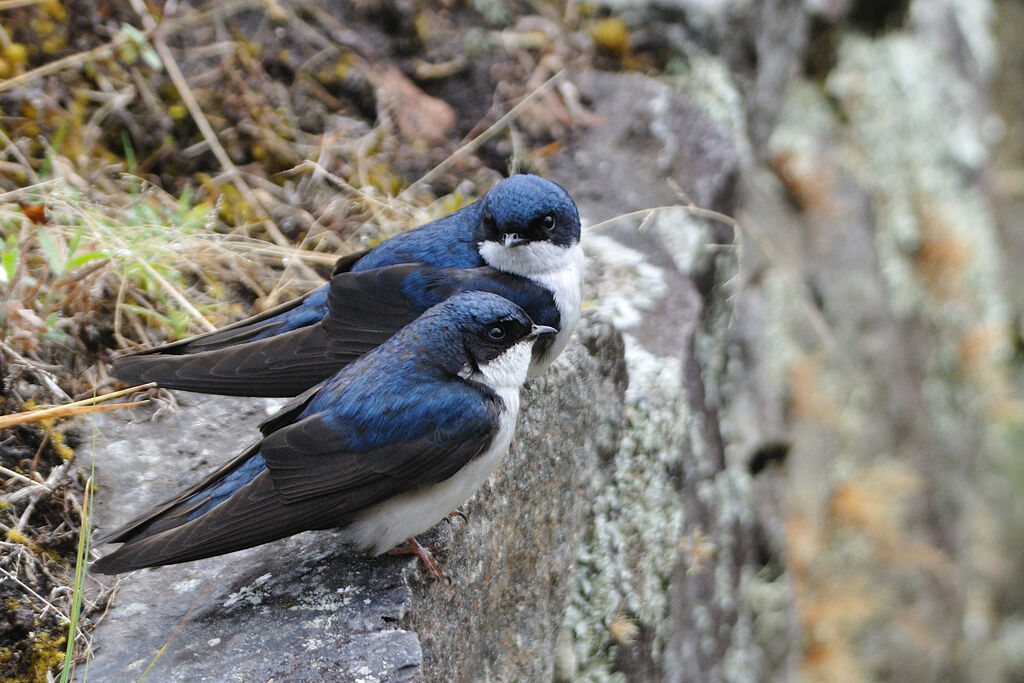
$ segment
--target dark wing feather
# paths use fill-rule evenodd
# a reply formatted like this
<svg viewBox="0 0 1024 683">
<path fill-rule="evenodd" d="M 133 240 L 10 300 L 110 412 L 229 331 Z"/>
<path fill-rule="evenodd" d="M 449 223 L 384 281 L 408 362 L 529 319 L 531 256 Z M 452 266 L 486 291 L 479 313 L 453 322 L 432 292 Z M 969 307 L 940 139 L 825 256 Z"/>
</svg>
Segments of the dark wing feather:
<svg viewBox="0 0 1024 683">
<path fill-rule="evenodd" d="M 212 331 L 160 346 L 128 354 L 124 357 L 154 353 L 169 354 L 184 354 L 221 348 L 249 341 L 256 335 L 272 330 L 280 324 L 278 317 L 302 305 L 315 290 L 302 296 L 278 305 L 261 313 Z"/>
<path fill-rule="evenodd" d="M 558 327 L 558 312 L 550 292 L 525 278 L 486 267 L 464 269 L 431 267 L 420 264 L 402 264 L 335 276 L 329 284 L 328 313 L 323 322 L 334 354 L 349 354 L 364 353 L 387 339 L 429 308 L 463 291 L 486 291 L 501 295 L 521 305 L 536 323 Z"/>
<path fill-rule="evenodd" d="M 325 329 L 319 323 L 264 339 L 187 355 L 165 355 L 160 353 L 126 356 L 115 360 L 114 374 L 122 380 L 142 383 L 154 381 L 167 388 L 238 396 L 294 396 L 334 374 L 349 361 L 329 354 L 330 348 Z"/>
<path fill-rule="evenodd" d="M 138 381 L 142 378 L 139 371 L 150 366 L 138 359 L 151 355 L 167 356 L 200 353 L 230 347 L 277 334 L 276 330 L 286 325 L 289 320 L 288 314 L 303 305 L 316 290 L 296 299 L 283 303 L 264 312 L 213 331 L 149 349 L 128 354 L 115 359 L 112 365 L 113 375 L 125 381 Z M 370 250 L 362 250 L 340 257 L 335 264 L 333 274 L 346 272 Z"/>
<path fill-rule="evenodd" d="M 332 354 L 338 357 L 356 358 L 383 343 L 429 307 L 410 300 L 402 289 L 410 275 L 424 268 L 418 264 L 407 264 L 338 275 L 332 278 L 329 285 L 328 312 L 322 323 L 330 341 Z"/>
<path fill-rule="evenodd" d="M 257 396 L 293 396 L 327 378 L 385 341 L 420 314 L 426 307 L 412 308 L 401 292 L 401 279 L 409 269 L 393 272 L 385 268 L 357 273 L 342 271 L 332 278 L 329 303 L 336 311 L 319 323 L 256 340 L 248 339 L 265 331 L 274 321 L 264 321 L 250 328 L 239 327 L 237 336 L 224 343 L 207 346 L 188 346 L 193 341 L 203 341 L 199 338 L 115 358 L 111 373 L 122 380 L 139 383 L 156 382 L 167 388 L 230 395 Z"/>
<path fill-rule="evenodd" d="M 345 270 L 350 264 L 340 261 L 327 292 L 327 314 L 321 322 L 270 337 L 196 352 L 184 347 L 172 353 L 163 353 L 164 347 L 115 359 L 112 373 L 123 380 L 141 383 L 154 381 L 168 388 L 231 395 L 264 396 L 292 396 L 327 378 L 390 338 L 430 307 L 461 291 L 482 290 L 502 295 L 521 305 L 536 323 L 558 327 L 558 313 L 549 292 L 529 280 L 485 267 L 466 269 L 442 269 L 416 264 L 404 264 L 354 272 Z M 533 349 L 536 356 L 550 340 L 544 339 Z"/>
<path fill-rule="evenodd" d="M 370 248 L 358 251 L 340 257 L 336 262 L 332 270 L 332 277 L 340 273 L 349 272 L 355 265 L 359 261 L 370 252 Z"/>
<path fill-rule="evenodd" d="M 498 419 L 498 405 L 493 399 L 457 421 L 458 427 L 429 431 L 417 437 L 355 454 L 338 447 L 342 436 L 318 414 L 271 432 L 258 447 L 269 467 L 225 501 L 195 519 L 156 531 L 130 537 L 125 545 L 92 564 L 94 572 L 116 573 L 144 567 L 201 559 L 258 545 L 306 530 L 341 526 L 362 510 L 397 494 L 446 479 L 486 449 Z M 185 502 L 193 490 L 168 503 L 168 510 Z"/>
<path fill-rule="evenodd" d="M 258 450 L 258 442 L 247 449 L 197 484 L 114 530 L 93 539 L 93 545 L 133 541 L 157 533 L 161 530 L 182 524 L 187 520 L 187 516 L 197 505 L 189 501 L 192 497 L 204 490 L 215 485 L 248 461 Z"/>
<path fill-rule="evenodd" d="M 275 432 L 264 439 L 261 449 L 271 477 L 284 503 L 294 503 L 329 495 L 332 507 L 343 513 L 360 510 L 399 493 L 445 480 L 487 449 L 498 426 L 500 412 L 497 398 L 488 391 L 488 400 L 459 401 L 457 396 L 444 397 L 451 405 L 438 407 L 442 420 L 413 420 L 418 424 L 431 424 L 431 428 L 410 436 L 356 452 L 344 446 L 346 433 L 344 420 L 339 421 L 317 413 Z"/>
</svg>

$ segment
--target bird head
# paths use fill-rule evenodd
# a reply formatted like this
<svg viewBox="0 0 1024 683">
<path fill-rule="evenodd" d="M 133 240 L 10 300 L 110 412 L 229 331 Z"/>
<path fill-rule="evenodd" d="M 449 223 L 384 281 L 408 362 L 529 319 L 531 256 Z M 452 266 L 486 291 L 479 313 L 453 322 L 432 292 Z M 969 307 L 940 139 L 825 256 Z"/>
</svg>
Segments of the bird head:
<svg viewBox="0 0 1024 683">
<path fill-rule="evenodd" d="M 554 328 L 535 324 L 521 307 L 499 295 L 480 291 L 472 291 L 458 294 L 425 312 L 421 318 L 433 318 L 435 324 L 444 327 L 447 336 L 456 336 L 462 342 L 446 346 L 458 354 L 457 373 L 465 379 L 473 378 L 483 382 L 495 389 L 506 387 L 518 388 L 525 380 L 531 357 L 533 343 L 540 335 L 558 332 Z"/>
<path fill-rule="evenodd" d="M 554 269 L 565 252 L 578 245 L 580 237 L 580 221 L 577 207 L 566 191 L 557 184 L 535 175 L 521 174 L 504 179 L 487 193 L 481 203 L 481 221 L 477 236 L 481 255 L 492 267 L 522 275 L 528 275 Z"/>
</svg>

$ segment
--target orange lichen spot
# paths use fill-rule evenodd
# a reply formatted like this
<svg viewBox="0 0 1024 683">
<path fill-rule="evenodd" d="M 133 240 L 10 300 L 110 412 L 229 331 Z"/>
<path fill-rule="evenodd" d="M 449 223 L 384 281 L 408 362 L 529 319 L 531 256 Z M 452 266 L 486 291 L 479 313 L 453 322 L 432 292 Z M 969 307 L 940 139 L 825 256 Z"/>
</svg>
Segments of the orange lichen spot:
<svg viewBox="0 0 1024 683">
<path fill-rule="evenodd" d="M 964 290 L 964 279 L 973 256 L 971 246 L 961 237 L 957 235 L 953 227 L 949 225 L 945 212 L 939 207 L 931 205 L 923 205 L 918 209 L 921 238 L 921 243 L 916 260 L 918 269 L 932 295 L 941 299 L 950 299 L 961 295 Z"/>
<path fill-rule="evenodd" d="M 636 641 L 640 634 L 640 628 L 633 619 L 621 612 L 617 612 L 608 627 L 609 632 L 613 639 L 622 645 L 630 645 Z"/>
<path fill-rule="evenodd" d="M 1006 348 L 1009 342 L 1007 331 L 1001 327 L 991 325 L 979 324 L 968 330 L 961 340 L 959 346 L 959 355 L 962 366 L 967 374 L 972 377 L 984 379 L 993 372 L 999 373 L 1001 368 L 996 365 L 999 361 L 998 354 L 1000 348 Z"/>
<path fill-rule="evenodd" d="M 839 426 L 841 412 L 822 385 L 822 357 L 817 354 L 809 354 L 793 361 L 789 366 L 791 394 L 790 395 L 791 405 L 795 413 L 805 418 L 817 421 L 827 426 L 834 427 Z"/>
<path fill-rule="evenodd" d="M 714 556 L 717 551 L 717 546 L 711 537 L 703 532 L 702 527 L 698 526 L 694 531 L 683 538 L 678 544 L 679 551 L 689 559 L 689 566 L 686 571 L 689 575 L 699 573 L 705 569 L 706 565 Z"/>
<path fill-rule="evenodd" d="M 823 163 L 823 157 L 816 157 L 810 154 L 797 151 L 787 151 L 775 155 L 770 161 L 772 168 L 783 183 L 792 199 L 802 210 L 819 212 L 827 216 L 837 216 L 840 212 L 835 202 L 836 173 L 833 168 Z"/>
<path fill-rule="evenodd" d="M 904 467 L 896 464 L 887 463 L 875 465 L 852 475 L 836 486 L 829 503 L 829 512 L 839 523 L 865 534 L 877 544 L 880 551 L 891 551 L 901 540 L 901 515 L 906 504 L 920 487 L 920 479 Z"/>
<path fill-rule="evenodd" d="M 821 551 L 824 543 L 819 525 L 806 518 L 792 515 L 786 519 L 786 541 L 787 553 L 786 557 L 788 567 L 797 577 L 805 574 Z"/>
</svg>

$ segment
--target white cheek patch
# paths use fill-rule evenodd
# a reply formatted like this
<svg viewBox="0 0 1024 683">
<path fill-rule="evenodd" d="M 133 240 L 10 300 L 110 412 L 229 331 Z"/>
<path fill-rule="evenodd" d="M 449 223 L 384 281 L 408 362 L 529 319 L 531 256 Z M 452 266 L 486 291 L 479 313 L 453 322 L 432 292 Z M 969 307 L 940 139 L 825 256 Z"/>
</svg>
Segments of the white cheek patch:
<svg viewBox="0 0 1024 683">
<path fill-rule="evenodd" d="M 503 389 L 513 389 L 517 391 L 525 381 L 532 356 L 532 340 L 524 340 L 515 344 L 503 353 L 490 361 L 479 365 L 479 374 L 474 378 L 497 392 Z"/>
<path fill-rule="evenodd" d="M 570 252 L 579 248 L 577 244 L 567 247 L 560 246 L 547 242 L 531 242 L 513 247 L 506 247 L 502 242 L 484 241 L 479 244 L 479 253 L 488 265 L 502 271 L 526 277 L 534 276 L 565 267 L 573 260 Z"/>
<path fill-rule="evenodd" d="M 578 244 L 566 251 L 563 266 L 551 272 L 536 275 L 531 279 L 551 292 L 560 317 L 559 330 L 552 343 L 541 358 L 536 359 L 529 376 L 536 376 L 543 372 L 566 346 L 581 315 L 582 291 L 582 282 L 584 266 L 584 255 L 582 249 Z"/>
</svg>

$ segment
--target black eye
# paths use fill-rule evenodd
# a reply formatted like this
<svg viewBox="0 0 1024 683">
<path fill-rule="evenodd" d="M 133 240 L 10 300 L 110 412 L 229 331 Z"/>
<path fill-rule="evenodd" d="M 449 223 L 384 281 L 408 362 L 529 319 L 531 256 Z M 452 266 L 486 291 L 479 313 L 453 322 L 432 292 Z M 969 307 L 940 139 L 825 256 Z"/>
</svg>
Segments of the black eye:
<svg viewBox="0 0 1024 683">
<path fill-rule="evenodd" d="M 546 231 L 552 230 L 555 226 L 555 219 L 553 215 L 549 213 L 542 218 L 540 222 L 541 227 Z"/>
<path fill-rule="evenodd" d="M 500 340 L 504 338 L 506 334 L 505 330 L 499 326 L 493 326 L 488 332 L 488 336 L 493 340 Z"/>
</svg>

